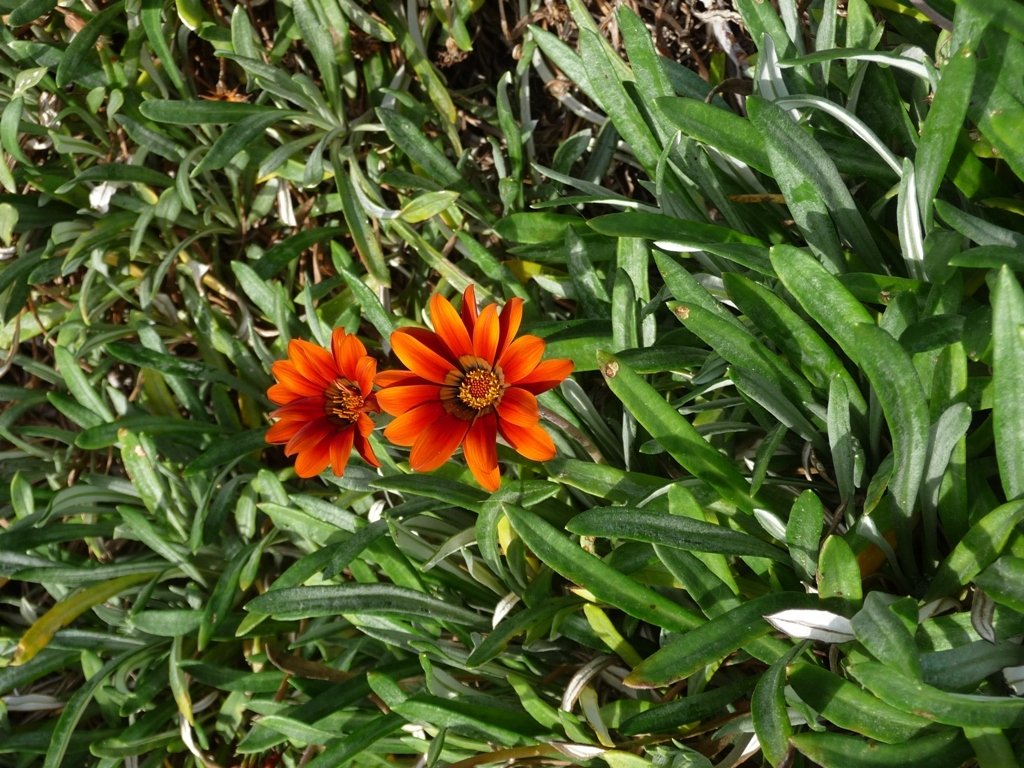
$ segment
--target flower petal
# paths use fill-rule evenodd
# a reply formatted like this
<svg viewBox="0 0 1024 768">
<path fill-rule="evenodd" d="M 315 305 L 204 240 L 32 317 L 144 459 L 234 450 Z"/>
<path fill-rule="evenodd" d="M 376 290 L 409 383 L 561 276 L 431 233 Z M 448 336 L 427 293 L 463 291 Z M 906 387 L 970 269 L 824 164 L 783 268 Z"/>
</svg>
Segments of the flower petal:
<svg viewBox="0 0 1024 768">
<path fill-rule="evenodd" d="M 499 338 L 500 326 L 497 309 L 497 305 L 492 304 L 485 307 L 480 315 L 475 326 L 473 340 L 474 354 L 491 365 L 495 362 Z"/>
<path fill-rule="evenodd" d="M 452 306 L 448 300 L 436 292 L 430 299 L 430 317 L 437 334 L 447 346 L 455 358 L 473 354 L 473 347 L 471 338 L 462 319 Z"/>
<path fill-rule="evenodd" d="M 307 378 L 297 370 L 291 359 L 273 362 L 272 372 L 282 386 L 302 397 L 324 395 L 325 387 Z"/>
<path fill-rule="evenodd" d="M 298 372 L 311 382 L 321 385 L 325 388 L 338 377 L 339 371 L 332 355 L 326 350 L 316 345 L 301 339 L 293 339 L 288 344 L 289 357 Z"/>
<path fill-rule="evenodd" d="M 391 337 L 391 343 L 398 358 L 412 371 L 426 379 L 439 384 L 444 383 L 446 374 L 450 371 L 455 369 L 454 365 L 435 351 L 429 348 L 410 333 L 403 329 L 394 332 Z"/>
<path fill-rule="evenodd" d="M 322 417 L 326 414 L 325 405 L 325 398 L 321 396 L 316 397 L 300 398 L 271 412 L 270 417 L 285 420 L 303 420 L 310 421 Z"/>
<path fill-rule="evenodd" d="M 380 387 L 387 387 L 399 385 L 420 384 L 427 384 L 427 380 L 410 371 L 400 370 L 386 370 L 378 373 L 375 378 L 375 384 Z"/>
<path fill-rule="evenodd" d="M 383 410 L 392 415 L 398 416 L 413 408 L 428 402 L 440 403 L 440 385 L 434 384 L 421 384 L 423 385 L 401 386 L 391 387 L 377 392 L 377 401 Z"/>
<path fill-rule="evenodd" d="M 365 398 L 371 393 L 376 375 L 377 365 L 377 361 L 373 358 L 368 356 L 364 356 L 360 358 L 355 367 L 355 378 L 351 379 L 359 388 L 361 395 Z"/>
<path fill-rule="evenodd" d="M 383 433 L 384 437 L 399 446 L 412 446 L 428 426 L 445 416 L 446 412 L 439 401 L 426 403 L 408 411 L 395 418 L 385 429 Z"/>
<path fill-rule="evenodd" d="M 515 450 L 528 459 L 536 461 L 547 461 L 553 458 L 556 452 L 552 438 L 539 424 L 531 427 L 524 427 L 508 422 L 500 421 L 499 426 L 499 431 L 505 439 Z"/>
<path fill-rule="evenodd" d="M 493 414 L 487 414 L 478 418 L 469 429 L 463 444 L 464 454 L 467 464 L 480 485 L 490 492 L 496 491 L 500 486 L 500 473 L 498 468 L 496 444 L 497 430 L 497 420 Z"/>
<path fill-rule="evenodd" d="M 367 354 L 366 348 L 354 334 L 347 334 L 344 329 L 339 327 L 334 329 L 331 343 L 334 361 L 340 375 L 351 380 L 355 372 L 355 368 L 359 360 Z"/>
<path fill-rule="evenodd" d="M 434 420 L 421 434 L 412 447 L 409 460 L 411 468 L 415 471 L 430 471 L 439 467 L 449 459 L 462 442 L 468 431 L 471 422 L 461 420 L 448 413 L 439 419 Z"/>
<path fill-rule="evenodd" d="M 338 477 L 343 476 L 349 457 L 351 453 L 356 432 L 354 428 L 348 427 L 337 433 L 330 441 L 330 457 L 333 474 Z"/>
<path fill-rule="evenodd" d="M 309 449 L 334 432 L 338 428 L 325 417 L 316 421 L 307 423 L 289 440 L 285 447 L 285 455 L 290 456 Z"/>
<path fill-rule="evenodd" d="M 358 433 L 367 438 L 374 430 L 376 425 L 370 417 L 364 413 L 360 413 L 357 422 Z"/>
<path fill-rule="evenodd" d="M 293 391 L 283 384 L 278 383 L 271 386 L 267 392 L 267 397 L 273 402 L 278 405 L 285 405 L 303 397 L 303 395 Z"/>
<path fill-rule="evenodd" d="M 271 426 L 265 437 L 266 442 L 270 444 L 285 444 L 304 426 L 304 422 L 296 420 L 288 420 L 284 421 L 280 421 Z"/>
<path fill-rule="evenodd" d="M 574 365 L 571 360 L 563 359 L 554 359 L 540 362 L 533 371 L 516 382 L 516 386 L 527 390 L 535 395 L 540 394 L 557 386 L 572 372 Z"/>
<path fill-rule="evenodd" d="M 372 447 L 368 439 L 364 435 L 357 433 L 355 436 L 355 448 L 366 463 L 373 467 L 378 468 L 382 465 L 376 457 Z"/>
<path fill-rule="evenodd" d="M 475 286 L 471 283 L 465 290 L 463 295 L 461 307 L 461 314 L 465 327 L 472 336 L 478 316 L 477 310 L 475 292 Z"/>
<path fill-rule="evenodd" d="M 542 358 L 546 344 L 542 339 L 528 334 L 513 341 L 501 356 L 498 364 L 503 370 L 506 384 L 515 385 L 522 379 L 532 373 Z"/>
<path fill-rule="evenodd" d="M 308 478 L 317 477 L 331 462 L 330 439 L 324 439 L 314 447 L 300 453 L 296 459 L 295 468 L 297 475 L 302 478 Z"/>
<path fill-rule="evenodd" d="M 507 302 L 501 312 L 499 320 L 500 331 L 497 355 L 499 358 L 518 333 L 522 318 L 524 301 L 520 298 L 514 297 Z"/>
<path fill-rule="evenodd" d="M 498 414 L 502 421 L 507 421 L 522 426 L 532 426 L 540 420 L 537 400 L 534 395 L 523 389 L 516 387 L 506 389 L 498 406 Z"/>
</svg>

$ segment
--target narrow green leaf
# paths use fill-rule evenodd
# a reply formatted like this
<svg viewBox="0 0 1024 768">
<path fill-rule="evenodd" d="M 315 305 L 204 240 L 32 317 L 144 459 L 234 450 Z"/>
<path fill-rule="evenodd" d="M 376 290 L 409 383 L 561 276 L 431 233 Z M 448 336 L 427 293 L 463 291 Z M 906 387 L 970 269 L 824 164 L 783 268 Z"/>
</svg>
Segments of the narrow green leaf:
<svg viewBox="0 0 1024 768">
<path fill-rule="evenodd" d="M 801 579 L 809 584 L 815 584 L 818 562 L 818 556 L 824 524 L 824 509 L 820 500 L 812 490 L 805 490 L 792 507 L 786 529 L 786 541 L 795 567 Z"/>
<path fill-rule="evenodd" d="M 881 592 L 871 592 L 866 596 L 863 608 L 852 618 L 851 623 L 857 640 L 877 659 L 893 669 L 917 677 L 921 676 L 919 653 L 912 634 L 904 622 L 891 608 L 892 600 Z"/>
<path fill-rule="evenodd" d="M 703 621 L 700 617 L 653 591 L 637 583 L 584 550 L 534 513 L 510 504 L 504 504 L 503 508 L 513 527 L 530 550 L 543 562 L 556 572 L 585 588 L 596 597 L 617 607 L 634 617 L 680 632 L 699 626 Z"/>
<path fill-rule="evenodd" d="M 625 684 L 637 688 L 652 688 L 666 686 L 690 676 L 709 664 L 717 663 L 739 648 L 746 646 L 772 632 L 772 627 L 762 617 L 784 610 L 818 608 L 818 595 L 792 592 L 783 592 L 754 598 L 694 629 L 678 640 L 662 648 L 649 657 L 625 678 Z M 774 663 L 783 653 L 773 653 L 766 660 Z"/>
<path fill-rule="evenodd" d="M 872 323 L 873 319 L 864 307 L 844 286 L 807 252 L 790 246 L 776 246 L 771 249 L 771 259 L 773 267 L 786 288 L 796 299 L 802 307 L 848 355 L 856 360 L 854 342 L 854 327 L 859 323 Z"/>
<path fill-rule="evenodd" d="M 962 727 L 982 727 L 1019 728 L 1024 722 L 1024 700 L 1006 697 L 967 695 L 946 692 L 907 677 L 882 664 L 874 662 L 862 662 L 849 667 L 849 673 L 861 684 L 885 702 L 903 711 L 927 718 L 938 723 Z"/>
<path fill-rule="evenodd" d="M 631 717 L 622 723 L 617 730 L 623 735 L 630 736 L 647 733 L 665 733 L 684 725 L 704 720 L 718 713 L 725 707 L 738 699 L 753 687 L 758 678 L 748 676 L 747 678 L 704 692 L 679 698 Z"/>
<path fill-rule="evenodd" d="M 238 102 L 198 100 L 167 100 L 154 99 L 142 102 L 138 110 L 147 118 L 159 123 L 182 125 L 215 124 L 234 124 L 244 118 L 260 115 L 282 114 L 281 110 L 270 106 Z"/>
<path fill-rule="evenodd" d="M 763 557 L 788 564 L 790 558 L 780 549 L 755 537 L 717 525 L 686 517 L 653 511 L 646 508 L 608 507 L 589 510 L 573 518 L 566 527 L 569 532 L 585 536 L 593 536 L 612 539 L 619 538 L 669 546 L 691 551 L 720 553 L 727 555 Z"/>
<path fill-rule="evenodd" d="M 900 558 L 911 573 L 915 570 L 911 532 L 913 515 L 927 457 L 929 421 L 927 402 L 919 377 L 910 357 L 890 334 L 872 323 L 855 325 L 853 344 L 854 358 L 860 365 L 871 383 L 880 402 L 888 424 L 893 446 L 894 468 L 889 487 L 896 506 L 894 523 Z"/>
<path fill-rule="evenodd" d="M 1018 523 L 1024 520 L 1024 500 L 1018 500 L 1001 505 L 986 515 L 974 525 L 940 565 L 924 599 L 931 599 L 948 595 L 966 584 L 997 559 L 1008 542 Z"/>
<path fill-rule="evenodd" d="M 91 52 L 99 39 L 115 21 L 119 19 L 124 10 L 124 0 L 119 0 L 94 16 L 82 29 L 77 32 L 60 59 L 55 78 L 58 87 L 62 88 L 68 85 L 83 71 L 86 58 Z"/>
<path fill-rule="evenodd" d="M 827 538 L 820 552 L 818 567 L 818 589 L 820 598 L 840 604 L 841 612 L 850 615 L 859 608 L 862 600 L 861 572 L 857 559 L 846 540 L 839 536 L 833 535 Z"/>
<path fill-rule="evenodd" d="M 858 738 L 832 733 L 821 733 L 807 732 L 795 735 L 792 739 L 794 745 L 803 755 L 824 768 L 874 768 L 878 766 L 900 766 L 904 768 L 957 768 L 974 755 L 971 745 L 960 731 L 950 731 L 943 733 L 922 737 L 900 744 L 875 745 Z"/>
<path fill-rule="evenodd" d="M 773 766 L 779 766 L 788 756 L 793 729 L 788 713 L 784 691 L 786 683 L 787 665 L 806 647 L 807 643 L 801 643 L 793 648 L 771 666 L 760 678 L 753 692 L 751 700 L 751 711 L 755 732 L 766 760 Z"/>
<path fill-rule="evenodd" d="M 843 679 L 825 669 L 806 663 L 799 663 L 789 668 L 788 681 L 799 697 L 835 726 L 861 734 L 871 739 L 888 744 L 899 744 L 923 734 L 926 730 L 934 727 L 931 720 L 914 714 L 906 713 L 881 701 L 858 686 Z"/>
<path fill-rule="evenodd" d="M 758 502 L 748 494 L 748 485 L 735 466 L 712 447 L 697 432 L 655 389 L 621 360 L 600 352 L 598 357 L 602 372 L 609 387 L 654 439 L 658 441 L 674 459 L 690 473 L 711 485 L 725 499 L 751 515 Z"/>
<path fill-rule="evenodd" d="M 473 627 L 485 625 L 480 615 L 414 590 L 389 584 L 351 584 L 336 586 L 302 587 L 273 590 L 255 598 L 244 605 L 247 611 L 276 616 L 283 619 L 309 618 L 347 613 L 404 616 L 421 620 L 447 621 Z"/>
<path fill-rule="evenodd" d="M 993 311 L 993 384 L 995 393 L 993 407 L 993 425 L 1000 480 L 1007 499 L 1016 499 L 1024 494 L 1024 385 L 1024 292 L 1009 267 L 1004 266 L 1000 269 L 992 295 Z"/>
</svg>

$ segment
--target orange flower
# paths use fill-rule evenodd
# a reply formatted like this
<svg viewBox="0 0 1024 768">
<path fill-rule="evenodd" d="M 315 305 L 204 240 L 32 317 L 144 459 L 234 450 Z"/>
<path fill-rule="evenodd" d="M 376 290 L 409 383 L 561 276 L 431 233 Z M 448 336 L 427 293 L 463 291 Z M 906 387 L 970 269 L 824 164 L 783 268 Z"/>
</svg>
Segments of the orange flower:
<svg viewBox="0 0 1024 768">
<path fill-rule="evenodd" d="M 527 335 L 514 340 L 522 317 L 522 299 L 512 298 L 499 314 L 497 304 L 488 305 L 478 316 L 472 284 L 465 290 L 460 316 L 446 299 L 436 294 L 431 298 L 430 315 L 436 332 L 412 328 L 398 330 L 390 337 L 396 356 L 411 370 L 382 372 L 376 381 L 383 389 L 376 394 L 381 408 L 396 417 L 383 434 L 397 445 L 412 446 L 409 462 L 414 471 L 430 471 L 445 463 L 461 444 L 471 473 L 484 488 L 494 492 L 500 485 L 496 445 L 498 434 L 525 458 L 543 462 L 555 456 L 552 438 L 540 427 L 536 395 L 557 386 L 574 368 L 570 360 L 541 361 L 546 344 L 539 338 Z"/>
<path fill-rule="evenodd" d="M 304 478 L 316 477 L 330 464 L 336 476 L 342 476 L 353 446 L 369 465 L 380 467 L 367 438 L 374 429 L 374 421 L 366 414 L 381 411 L 372 390 L 376 369 L 376 360 L 368 356 L 364 345 L 353 335 L 347 335 L 342 328 L 333 331 L 331 352 L 303 340 L 292 340 L 288 346 L 289 359 L 273 363 L 272 372 L 279 382 L 268 389 L 268 397 L 281 407 L 270 415 L 279 419 L 269 430 L 266 437 L 268 443 L 285 445 L 286 456 L 297 455 L 295 467 L 298 475 Z"/>
</svg>

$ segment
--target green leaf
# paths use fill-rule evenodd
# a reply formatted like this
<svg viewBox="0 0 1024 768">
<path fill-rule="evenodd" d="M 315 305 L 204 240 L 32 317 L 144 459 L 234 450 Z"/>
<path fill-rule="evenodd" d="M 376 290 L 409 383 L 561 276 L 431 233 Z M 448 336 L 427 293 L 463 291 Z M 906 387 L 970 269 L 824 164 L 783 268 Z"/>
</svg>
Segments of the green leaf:
<svg viewBox="0 0 1024 768">
<path fill-rule="evenodd" d="M 998 768 L 1018 763 L 1017 757 L 1009 740 L 1000 728 L 982 728 L 970 727 L 964 729 L 964 733 L 969 741 L 977 759 L 979 768 Z"/>
<path fill-rule="evenodd" d="M 980 727 L 1019 728 L 1024 722 L 1024 700 L 1005 697 L 966 695 L 946 692 L 909 678 L 884 665 L 874 662 L 862 662 L 849 667 L 849 673 L 861 684 L 885 702 L 903 711 L 927 718 L 938 723 L 962 727 Z"/>
<path fill-rule="evenodd" d="M 292 11 L 298 26 L 302 33 L 303 41 L 314 59 L 319 75 L 323 82 L 323 90 L 330 105 L 335 112 L 339 112 L 341 95 L 338 64 L 331 38 L 331 32 L 319 19 L 309 0 L 293 0 Z"/>
<path fill-rule="evenodd" d="M 702 143 L 706 144 L 762 173 L 770 175 L 772 170 L 761 134 L 751 122 L 727 109 L 714 106 L 692 98 L 673 98 L 657 98 L 656 103 L 666 117 L 685 134 Z"/>
<path fill-rule="evenodd" d="M 179 68 L 171 52 L 165 36 L 161 18 L 164 4 L 161 0 L 142 0 L 139 15 L 153 54 L 160 60 L 163 70 L 168 76 L 180 94 L 185 94 L 187 91 Z"/>
<path fill-rule="evenodd" d="M 1021 427 L 1024 421 L 1024 360 L 1024 292 L 1009 267 L 1004 265 L 1000 270 L 992 293 L 993 313 L 993 384 L 994 388 L 993 425 L 1000 480 L 1007 499 L 1015 499 L 1024 495 L 1024 431 Z"/>
<path fill-rule="evenodd" d="M 668 703 L 657 706 L 627 719 L 617 729 L 622 735 L 631 736 L 646 733 L 666 733 L 687 724 L 701 721 L 711 717 L 736 700 L 752 688 L 758 678 L 748 677 L 711 690 L 678 698 Z"/>
<path fill-rule="evenodd" d="M 803 250 L 784 245 L 771 248 L 771 264 L 784 285 L 810 317 L 819 324 L 826 333 L 837 342 L 844 352 L 856 361 L 854 342 L 854 327 L 859 323 L 873 323 L 872 317 L 858 300 L 812 256 Z"/>
<path fill-rule="evenodd" d="M 548 599 L 538 604 L 502 620 L 472 652 L 466 662 L 467 667 L 477 667 L 497 657 L 504 650 L 511 639 L 522 632 L 526 632 L 537 626 L 541 626 L 548 620 L 565 610 L 582 604 L 582 599 L 574 596 Z"/>
<path fill-rule="evenodd" d="M 118 182 L 147 184 L 162 187 L 167 187 L 173 185 L 173 180 L 167 175 L 143 166 L 114 163 L 105 163 L 93 166 L 80 173 L 71 181 L 58 188 L 55 194 L 65 194 L 84 182 Z"/>
<path fill-rule="evenodd" d="M 194 178 L 206 171 L 217 170 L 225 167 L 240 153 L 246 150 L 256 141 L 261 138 L 267 129 L 275 123 L 288 119 L 304 116 L 303 113 L 289 110 L 276 110 L 272 112 L 255 114 L 242 118 L 225 130 L 210 148 L 189 175 Z"/>
<path fill-rule="evenodd" d="M 194 100 L 169 100 L 151 99 L 140 104 L 139 110 L 144 117 L 159 123 L 182 125 L 219 124 L 234 124 L 247 117 L 263 115 L 281 114 L 281 110 L 267 105 L 222 101 Z"/>
<path fill-rule="evenodd" d="M 707 665 L 719 662 L 731 653 L 770 633 L 773 629 L 762 617 L 782 610 L 818 608 L 818 595 L 790 592 L 784 592 L 754 598 L 687 633 L 681 638 L 655 652 L 625 678 L 625 684 L 636 688 L 652 688 L 666 686 L 689 677 Z M 779 653 L 769 660 L 773 662 L 783 655 Z"/>
<path fill-rule="evenodd" d="M 317 244 L 334 238 L 346 232 L 345 227 L 335 226 L 326 226 L 301 231 L 285 239 L 265 252 L 256 263 L 252 265 L 252 269 L 260 278 L 267 279 L 274 277 L 279 272 L 308 249 Z"/>
<path fill-rule="evenodd" d="M 913 546 L 911 534 L 912 518 L 928 454 L 929 413 L 926 398 L 917 372 L 910 357 L 890 334 L 872 323 L 855 325 L 853 345 L 854 358 L 861 366 L 881 404 L 889 427 L 893 447 L 894 467 L 889 486 L 896 506 L 894 522 L 900 556 L 910 571 L 914 571 Z"/>
<path fill-rule="evenodd" d="M 203 585 L 207 584 L 206 580 L 196 567 L 186 555 L 167 541 L 164 533 L 155 527 L 143 514 L 140 510 L 120 504 L 117 508 L 119 513 L 136 537 L 157 554 L 177 566 L 191 578 Z"/>
<path fill-rule="evenodd" d="M 788 564 L 790 558 L 779 548 L 746 534 L 699 520 L 642 508 L 608 507 L 590 510 L 573 518 L 566 527 L 569 532 L 581 535 L 614 539 L 618 538 L 669 546 L 691 551 L 719 553 L 727 555 L 763 557 Z"/>
<path fill-rule="evenodd" d="M 899 616 L 891 608 L 893 601 L 881 592 L 871 592 L 866 597 L 863 608 L 852 618 L 851 623 L 856 638 L 873 656 L 884 664 L 896 670 L 919 678 L 922 674 L 918 650 L 910 630 Z"/>
<path fill-rule="evenodd" d="M 475 627 L 485 626 L 480 615 L 460 607 L 407 588 L 385 584 L 350 584 L 338 586 L 302 587 L 273 590 L 255 598 L 244 605 L 247 611 L 276 616 L 283 619 L 309 618 L 347 613 L 359 613 L 373 615 L 393 615 L 425 620 L 445 621 Z"/>
<path fill-rule="evenodd" d="M 406 722 L 405 718 L 397 714 L 391 713 L 376 718 L 354 730 L 346 736 L 329 744 L 323 752 L 308 763 L 306 768 L 333 768 L 347 763 L 353 758 L 374 744 L 402 727 Z"/>
<path fill-rule="evenodd" d="M 808 243 L 817 247 L 832 273 L 847 272 L 845 261 L 834 237 L 829 217 L 835 221 L 840 233 L 850 244 L 857 255 L 875 272 L 883 272 L 881 255 L 854 201 L 831 159 L 819 145 L 781 108 L 757 96 L 751 96 L 747 103 L 751 122 L 761 130 L 773 172 L 790 206 L 790 210 Z"/>
<path fill-rule="evenodd" d="M 801 643 L 793 648 L 771 666 L 760 678 L 754 690 L 751 700 L 751 711 L 755 732 L 766 760 L 773 766 L 778 766 L 785 760 L 790 750 L 790 739 L 793 734 L 793 728 L 789 718 L 784 692 L 788 664 L 806 647 L 807 643 Z"/>
<path fill-rule="evenodd" d="M 921 735 L 934 727 L 931 719 L 904 712 L 881 701 L 861 688 L 820 667 L 805 662 L 789 667 L 788 682 L 800 698 L 835 726 L 861 734 L 871 739 L 888 744 L 899 744 Z"/>
<path fill-rule="evenodd" d="M 105 347 L 111 355 L 124 362 L 141 367 L 152 368 L 166 374 L 216 382 L 256 398 L 260 402 L 265 400 L 263 390 L 202 361 L 177 357 L 122 342 L 112 342 Z"/>
<path fill-rule="evenodd" d="M 795 567 L 800 578 L 808 584 L 815 584 L 824 520 L 824 509 L 820 500 L 812 490 L 806 490 L 798 498 L 792 507 L 786 529 L 786 542 Z"/>
<path fill-rule="evenodd" d="M 217 425 L 200 422 L 157 416 L 136 416 L 121 419 L 84 430 L 74 439 L 77 446 L 86 450 L 98 450 L 116 444 L 120 430 L 151 435 L 163 435 L 174 436 L 193 441 L 205 434 L 223 434 L 225 430 Z"/>
<path fill-rule="evenodd" d="M 59 768 L 68 750 L 75 730 L 98 689 L 107 682 L 108 678 L 127 662 L 132 655 L 139 652 L 132 649 L 112 659 L 78 688 L 64 707 L 54 729 L 42 768 Z"/>
<path fill-rule="evenodd" d="M 816 388 L 824 390 L 828 389 L 833 378 L 838 376 L 846 383 L 857 413 L 866 416 L 867 406 L 852 378 L 833 351 L 817 332 L 801 318 L 777 295 L 759 283 L 733 272 L 727 272 L 721 276 L 730 297 L 743 314 L 769 339 L 773 342 Z"/>
<path fill-rule="evenodd" d="M 862 600 L 861 572 L 857 559 L 846 540 L 839 536 L 833 535 L 827 538 L 820 552 L 818 567 L 818 591 L 822 600 L 838 603 L 844 613 L 850 615 L 859 608 Z"/>
<path fill-rule="evenodd" d="M 597 93 L 599 102 L 621 136 L 630 144 L 637 158 L 651 177 L 655 176 L 661 150 L 636 105 L 625 89 L 621 75 L 614 67 L 603 39 L 598 34 L 584 29 L 579 36 L 580 55 L 591 89 Z"/>
<path fill-rule="evenodd" d="M 974 83 L 977 60 L 976 43 L 971 41 L 954 54 L 943 67 L 939 84 L 935 91 L 930 109 L 921 126 L 921 135 L 915 159 L 916 179 L 919 208 L 925 215 L 926 222 L 931 220 L 934 200 L 953 154 L 957 139 L 966 116 Z"/>
<path fill-rule="evenodd" d="M 107 422 L 111 422 L 115 419 L 113 414 L 90 383 L 73 355 L 65 347 L 59 346 L 54 349 L 54 355 L 60 372 L 71 394 L 77 402 L 101 419 Z"/>
<path fill-rule="evenodd" d="M 586 589 L 596 597 L 617 607 L 630 615 L 653 624 L 681 632 L 697 627 L 703 622 L 701 618 L 670 600 L 634 581 L 579 547 L 534 513 L 510 504 L 502 504 L 504 511 L 515 530 L 529 549 L 543 562 L 561 575 Z"/>
<path fill-rule="evenodd" d="M 232 436 L 230 440 L 219 443 L 215 445 L 186 466 L 183 472 L 184 478 L 193 477 L 267 447 L 265 438 L 267 431 L 266 426 Z"/>
<path fill-rule="evenodd" d="M 733 464 L 716 450 L 649 384 L 620 359 L 600 352 L 598 357 L 602 373 L 611 391 L 622 401 L 624 406 L 648 432 L 652 438 L 658 441 L 675 460 L 689 472 L 715 488 L 725 499 L 751 515 L 758 502 L 747 493 L 749 486 Z"/>
<path fill-rule="evenodd" d="M 1001 505 L 986 515 L 973 526 L 940 565 L 928 589 L 925 600 L 949 595 L 966 584 L 997 559 L 1009 540 L 1017 524 L 1024 520 L 1024 499 Z"/>
<path fill-rule="evenodd" d="M 973 579 L 974 583 L 996 602 L 1012 608 L 1020 613 L 1024 613 L 1024 559 L 1010 556 L 1003 556 L 996 560 Z"/>
<path fill-rule="evenodd" d="M 25 25 L 52 11 L 56 6 L 56 0 L 27 0 L 19 4 L 10 12 L 6 23 L 11 28 L 17 28 Z"/>
<path fill-rule="evenodd" d="M 814 403 L 814 393 L 808 383 L 761 343 L 751 337 L 750 333 L 739 330 L 734 324 L 703 308 L 683 303 L 669 303 L 669 307 L 684 326 L 704 341 L 719 355 L 733 365 L 757 375 L 768 382 L 774 390 L 780 390 L 793 404 Z"/>
<path fill-rule="evenodd" d="M 82 72 L 86 58 L 91 52 L 99 39 L 107 30 L 124 12 L 124 0 L 119 0 L 94 16 L 75 36 L 61 56 L 58 66 L 55 79 L 58 87 L 63 88 L 72 82 L 76 76 Z"/>
<path fill-rule="evenodd" d="M 882 745 L 872 744 L 861 739 L 834 733 L 818 733 L 808 732 L 795 735 L 792 739 L 794 745 L 803 755 L 824 768 L 874 768 L 878 766 L 900 766 L 904 768 L 957 768 L 974 755 L 971 745 L 961 732 L 955 731 L 921 737 L 902 744 Z"/>
</svg>

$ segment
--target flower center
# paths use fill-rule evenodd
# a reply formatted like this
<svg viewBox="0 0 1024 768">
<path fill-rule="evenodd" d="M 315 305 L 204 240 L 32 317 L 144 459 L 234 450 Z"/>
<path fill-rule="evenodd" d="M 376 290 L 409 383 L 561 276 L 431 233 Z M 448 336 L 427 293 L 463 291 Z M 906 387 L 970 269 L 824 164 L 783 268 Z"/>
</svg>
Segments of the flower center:
<svg viewBox="0 0 1024 768">
<path fill-rule="evenodd" d="M 339 378 L 330 384 L 325 393 L 325 409 L 328 416 L 345 423 L 353 423 L 357 421 L 360 413 L 364 407 L 364 399 L 355 387 L 345 379 Z"/>
<path fill-rule="evenodd" d="M 473 409 L 480 410 L 494 403 L 501 396 L 501 386 L 497 376 L 491 370 L 474 369 L 466 372 L 459 386 L 457 397 L 463 403 Z"/>
</svg>

